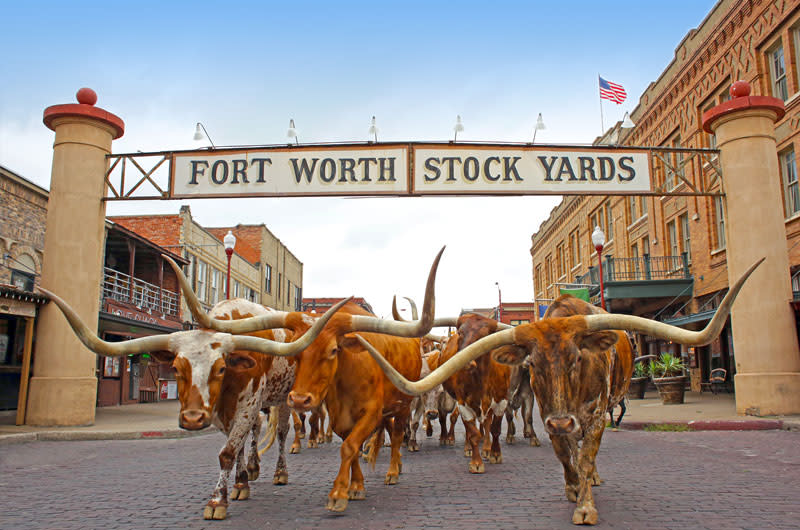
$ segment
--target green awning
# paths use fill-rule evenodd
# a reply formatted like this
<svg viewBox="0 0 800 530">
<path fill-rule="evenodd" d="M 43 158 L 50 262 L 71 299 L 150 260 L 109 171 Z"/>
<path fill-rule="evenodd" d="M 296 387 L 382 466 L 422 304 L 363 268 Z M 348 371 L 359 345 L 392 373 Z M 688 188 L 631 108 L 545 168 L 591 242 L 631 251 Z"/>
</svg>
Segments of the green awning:
<svg viewBox="0 0 800 530">
<path fill-rule="evenodd" d="M 584 288 L 572 289 L 560 288 L 560 294 L 568 294 L 585 301 L 588 302 L 590 301 L 589 294 L 589 288 Z"/>
</svg>

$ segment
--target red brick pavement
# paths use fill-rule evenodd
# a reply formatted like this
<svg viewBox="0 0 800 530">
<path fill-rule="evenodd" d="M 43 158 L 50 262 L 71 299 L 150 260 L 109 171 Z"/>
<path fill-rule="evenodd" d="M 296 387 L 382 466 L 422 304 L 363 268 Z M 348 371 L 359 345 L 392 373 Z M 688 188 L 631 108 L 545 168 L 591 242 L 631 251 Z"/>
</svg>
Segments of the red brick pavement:
<svg viewBox="0 0 800 530">
<path fill-rule="evenodd" d="M 217 453 L 224 439 L 218 434 L 180 439 L 50 442 L 21 443 L 0 447 L 0 529 L 229 528 L 323 528 L 327 529 L 394 528 L 573 528 L 570 522 L 574 505 L 564 498 L 562 472 L 546 436 L 541 436 L 543 447 L 533 448 L 521 443 L 503 447 L 504 464 L 487 466 L 485 475 L 470 475 L 461 449 L 463 430 L 455 447 L 440 448 L 434 439 L 421 438 L 421 452 L 404 455 L 404 471 L 397 486 L 385 486 L 382 480 L 388 464 L 388 450 L 382 450 L 375 472 L 364 466 L 368 499 L 351 503 L 344 515 L 332 515 L 323 508 L 338 466 L 338 442 L 307 450 L 289 458 L 290 485 L 281 487 L 270 484 L 276 454 L 273 448 L 262 458 L 262 478 L 253 483 L 250 500 L 231 503 L 226 521 L 203 521 L 200 514 L 217 477 Z M 594 489 L 600 516 L 599 528 L 709 528 L 797 528 L 800 514 L 800 436 L 786 431 L 710 432 L 610 432 L 606 432 L 597 465 L 605 484 Z"/>
</svg>

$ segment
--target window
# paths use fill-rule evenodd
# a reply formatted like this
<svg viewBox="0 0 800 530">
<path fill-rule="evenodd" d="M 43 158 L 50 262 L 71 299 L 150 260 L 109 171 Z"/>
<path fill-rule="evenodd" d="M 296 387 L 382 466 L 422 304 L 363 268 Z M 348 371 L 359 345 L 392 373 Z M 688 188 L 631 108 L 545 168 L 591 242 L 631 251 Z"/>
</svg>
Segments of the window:
<svg viewBox="0 0 800 530">
<path fill-rule="evenodd" d="M 535 292 L 540 294 L 543 290 L 542 281 L 542 269 L 541 264 L 536 265 L 534 278 L 535 284 Z"/>
<path fill-rule="evenodd" d="M 665 174 L 664 191 L 670 191 L 677 187 L 680 181 L 679 177 L 683 177 L 683 172 L 684 152 L 670 152 L 667 158 L 668 162 L 665 166 Z M 674 148 L 681 148 L 681 139 L 679 133 L 668 140 L 669 147 Z"/>
<path fill-rule="evenodd" d="M 768 57 L 770 69 L 772 88 L 772 95 L 785 101 L 788 99 L 788 88 L 785 67 L 783 46 L 780 44 L 768 52 Z"/>
<path fill-rule="evenodd" d="M 566 271 L 565 260 L 565 252 L 564 243 L 562 242 L 557 245 L 557 274 L 560 279 L 564 275 Z"/>
<path fill-rule="evenodd" d="M 549 254 L 545 259 L 545 273 L 546 277 L 545 278 L 546 284 L 545 288 L 550 286 L 552 282 L 551 269 L 551 257 Z"/>
<path fill-rule="evenodd" d="M 787 152 L 781 153 L 780 160 L 781 170 L 783 181 L 785 204 L 785 211 L 786 217 L 791 217 L 800 210 L 800 191 L 798 188 L 798 182 L 795 155 L 793 148 Z"/>
<path fill-rule="evenodd" d="M 234 280 L 233 285 L 233 298 L 239 298 L 240 296 L 240 284 L 238 281 Z"/>
<path fill-rule="evenodd" d="M 638 219 L 637 210 L 637 203 L 639 198 L 636 196 L 628 196 L 628 211 L 631 224 Z"/>
<path fill-rule="evenodd" d="M 680 230 L 682 248 L 681 250 L 687 253 L 687 258 L 689 263 L 691 263 L 691 254 L 689 221 L 688 212 L 678 217 L 678 219 Z"/>
<path fill-rule="evenodd" d="M 716 250 L 722 249 L 726 247 L 725 234 L 724 202 L 722 196 L 716 196 L 713 198 L 714 220 L 714 241 Z"/>
<path fill-rule="evenodd" d="M 572 268 L 578 266 L 581 262 L 580 252 L 580 248 L 579 229 L 577 229 L 570 234 L 570 263 Z"/>
<path fill-rule="evenodd" d="M 218 290 L 219 284 L 218 270 L 214 268 L 211 268 L 211 273 L 210 290 L 208 302 L 213 305 L 217 303 L 219 300 Z"/>
<path fill-rule="evenodd" d="M 276 287 L 276 291 L 277 299 L 280 300 L 281 296 L 281 286 L 280 288 L 282 277 L 281 273 L 278 273 L 278 277 Z"/>
<path fill-rule="evenodd" d="M 294 310 L 297 311 L 301 311 L 302 299 L 302 292 L 301 287 L 297 286 L 295 286 L 294 292 L 295 299 Z"/>
<path fill-rule="evenodd" d="M 638 245 L 637 243 L 633 243 L 631 246 L 631 257 L 635 259 L 639 258 Z"/>
<path fill-rule="evenodd" d="M 265 286 L 264 288 L 265 292 L 271 294 L 272 274 L 272 269 L 270 265 L 265 263 Z"/>
<path fill-rule="evenodd" d="M 614 226 L 612 214 L 611 207 L 610 203 L 607 203 L 604 208 L 605 209 L 606 223 L 606 238 L 607 242 L 614 240 Z"/>
<path fill-rule="evenodd" d="M 23 291 L 32 292 L 34 287 L 35 275 L 24 272 L 18 270 L 12 269 L 11 274 L 11 284 L 18 289 Z"/>
<path fill-rule="evenodd" d="M 197 272 L 196 293 L 198 297 L 201 301 L 206 301 L 207 273 L 207 264 L 202 261 L 198 261 L 197 266 Z"/>
<path fill-rule="evenodd" d="M 288 306 L 291 302 L 291 290 L 292 285 L 289 279 L 287 277 L 287 286 L 286 301 Z"/>
<path fill-rule="evenodd" d="M 648 212 L 647 197 L 641 195 L 640 200 L 640 204 L 641 216 L 645 216 Z"/>
<path fill-rule="evenodd" d="M 642 255 L 650 255 L 649 238 L 650 237 L 646 236 L 644 237 L 643 237 L 641 241 L 642 241 L 641 247 Z"/>
<path fill-rule="evenodd" d="M 674 220 L 667 223 L 667 228 L 670 256 L 677 256 L 681 254 L 679 250 L 677 232 L 675 220 Z"/>
</svg>

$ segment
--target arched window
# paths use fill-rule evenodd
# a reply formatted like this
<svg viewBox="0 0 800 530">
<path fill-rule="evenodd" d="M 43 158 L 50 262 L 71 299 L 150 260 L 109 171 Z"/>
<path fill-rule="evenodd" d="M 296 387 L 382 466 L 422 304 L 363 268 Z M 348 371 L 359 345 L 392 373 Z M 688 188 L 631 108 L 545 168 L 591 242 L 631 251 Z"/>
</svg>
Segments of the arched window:
<svg viewBox="0 0 800 530">
<path fill-rule="evenodd" d="M 25 291 L 33 291 L 35 277 L 36 275 L 36 265 L 34 260 L 29 254 L 23 254 L 11 259 L 10 269 L 12 269 L 11 282 L 15 287 Z"/>
</svg>

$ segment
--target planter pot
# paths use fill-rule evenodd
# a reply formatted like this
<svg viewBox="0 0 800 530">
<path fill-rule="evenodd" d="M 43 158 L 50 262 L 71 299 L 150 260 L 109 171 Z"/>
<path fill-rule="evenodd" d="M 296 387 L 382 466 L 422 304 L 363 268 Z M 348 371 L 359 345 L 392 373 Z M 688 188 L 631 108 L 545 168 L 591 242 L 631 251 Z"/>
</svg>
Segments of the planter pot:
<svg viewBox="0 0 800 530">
<path fill-rule="evenodd" d="M 679 376 L 677 377 L 673 377 L 653 378 L 653 381 L 657 388 L 663 404 L 680 404 L 684 403 L 684 397 L 686 380 L 686 376 Z"/>
<path fill-rule="evenodd" d="M 628 397 L 632 399 L 644 399 L 644 396 L 649 377 L 635 377 L 631 379 L 630 386 L 628 392 Z"/>
</svg>

